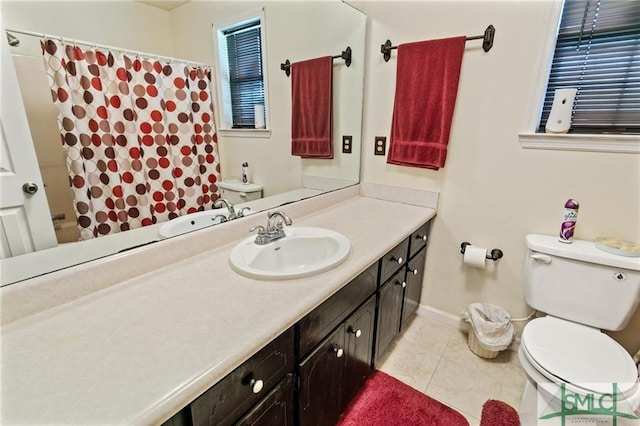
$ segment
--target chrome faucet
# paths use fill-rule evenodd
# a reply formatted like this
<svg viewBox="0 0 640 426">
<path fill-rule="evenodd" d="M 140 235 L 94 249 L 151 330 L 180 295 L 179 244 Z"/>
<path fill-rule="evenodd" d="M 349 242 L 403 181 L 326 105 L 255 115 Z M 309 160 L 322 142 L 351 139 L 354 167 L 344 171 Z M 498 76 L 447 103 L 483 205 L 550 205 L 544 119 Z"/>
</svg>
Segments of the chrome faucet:
<svg viewBox="0 0 640 426">
<path fill-rule="evenodd" d="M 250 233 L 258 229 L 258 233 L 255 240 L 255 244 L 260 245 L 264 245 L 285 237 L 286 235 L 284 231 L 284 225 L 288 226 L 292 225 L 292 221 L 287 214 L 281 211 L 276 211 L 268 213 L 268 218 L 267 227 L 265 228 L 259 225 L 250 229 Z"/>
</svg>

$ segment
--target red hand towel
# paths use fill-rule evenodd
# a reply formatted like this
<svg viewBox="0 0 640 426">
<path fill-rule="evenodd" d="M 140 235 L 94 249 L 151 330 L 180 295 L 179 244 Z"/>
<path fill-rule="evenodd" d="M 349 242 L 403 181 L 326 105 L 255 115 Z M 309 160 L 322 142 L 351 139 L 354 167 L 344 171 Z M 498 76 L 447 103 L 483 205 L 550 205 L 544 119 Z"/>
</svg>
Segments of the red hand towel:
<svg viewBox="0 0 640 426">
<path fill-rule="evenodd" d="M 398 45 L 396 87 L 390 144 L 387 163 L 406 166 L 426 168 L 439 170 L 445 163 L 451 124 L 456 98 L 466 36 Z"/>
<path fill-rule="evenodd" d="M 318 58 L 291 64 L 292 102 L 292 155 L 300 156 L 304 158 L 324 158 L 329 159 L 333 158 L 332 127 L 332 56 Z"/>
</svg>

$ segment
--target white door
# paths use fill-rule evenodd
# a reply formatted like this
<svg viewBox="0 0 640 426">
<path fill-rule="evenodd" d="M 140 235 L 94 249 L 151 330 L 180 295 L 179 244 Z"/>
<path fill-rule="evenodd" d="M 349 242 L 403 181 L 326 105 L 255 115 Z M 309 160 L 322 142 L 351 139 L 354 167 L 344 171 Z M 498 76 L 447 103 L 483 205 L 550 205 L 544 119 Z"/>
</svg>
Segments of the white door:
<svg viewBox="0 0 640 426">
<path fill-rule="evenodd" d="M 0 258 L 7 258 L 56 246 L 57 242 L 32 140 L 18 83 L 4 29 L 2 28 L 0 43 L 1 54 L 0 59 L 1 104 L 0 111 Z"/>
</svg>

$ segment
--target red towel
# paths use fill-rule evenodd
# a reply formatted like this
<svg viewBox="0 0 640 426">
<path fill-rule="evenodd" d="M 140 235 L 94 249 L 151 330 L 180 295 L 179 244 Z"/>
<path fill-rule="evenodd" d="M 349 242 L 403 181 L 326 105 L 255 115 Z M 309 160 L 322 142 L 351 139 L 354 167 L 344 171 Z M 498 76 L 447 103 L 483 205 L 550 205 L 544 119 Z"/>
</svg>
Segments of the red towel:
<svg viewBox="0 0 640 426">
<path fill-rule="evenodd" d="M 456 98 L 466 36 L 398 45 L 396 87 L 390 144 L 387 163 L 406 166 L 426 168 L 439 170 L 445 163 L 451 124 Z"/>
<path fill-rule="evenodd" d="M 332 127 L 332 56 L 318 58 L 291 64 L 292 102 L 292 155 L 300 156 L 304 158 L 324 158 L 329 159 L 333 158 Z"/>
</svg>

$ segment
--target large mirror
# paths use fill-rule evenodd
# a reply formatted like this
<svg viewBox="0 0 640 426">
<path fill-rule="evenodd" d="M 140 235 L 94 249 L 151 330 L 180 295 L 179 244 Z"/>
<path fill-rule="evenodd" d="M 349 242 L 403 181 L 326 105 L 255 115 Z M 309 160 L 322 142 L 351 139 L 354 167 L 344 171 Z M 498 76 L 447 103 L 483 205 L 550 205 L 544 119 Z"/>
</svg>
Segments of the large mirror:
<svg viewBox="0 0 640 426">
<path fill-rule="evenodd" d="M 263 9 L 265 24 L 269 130 L 258 135 L 224 131 L 217 133 L 222 181 L 233 181 L 239 178 L 243 161 L 250 165 L 252 182 L 261 187 L 262 198 L 243 204 L 257 212 L 357 183 L 359 178 L 366 16 L 339 0 L 313 2 L 148 1 L 100 2 L 4 1 L 0 4 L 3 29 L 13 36 L 11 47 L 3 40 L 3 50 L 10 54 L 21 92 L 16 96 L 24 102 L 28 128 L 39 164 L 33 167 L 40 173 L 51 221 L 42 232 L 55 233 L 53 246 L 14 256 L 3 246 L 3 258 L 0 262 L 1 285 L 16 283 L 29 278 L 160 240 L 159 224 L 79 242 L 76 233 L 76 222 L 57 122 L 57 114 L 51 100 L 49 84 L 43 66 L 39 34 L 63 38 L 66 43 L 88 42 L 166 57 L 178 58 L 217 66 L 213 27 L 216 23 L 253 11 Z M 279 67 L 287 59 L 293 62 L 329 55 L 338 55 L 347 47 L 351 48 L 352 56 L 349 68 L 341 59 L 333 62 L 333 130 L 334 158 L 330 160 L 304 159 L 291 155 L 291 80 Z M 8 73 L 2 68 L 3 127 L 19 125 L 19 121 L 7 116 L 10 92 L 7 88 Z M 351 136 L 351 153 L 342 153 L 342 136 Z M 32 144 L 30 140 L 14 141 L 9 131 L 3 138 L 8 143 Z M 2 190 L 15 183 L 2 176 Z M 2 214 L 4 230 L 13 225 Z M 43 227 L 33 227 L 35 234 Z M 220 108 L 214 100 L 214 109 Z"/>
</svg>

